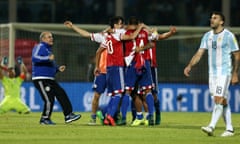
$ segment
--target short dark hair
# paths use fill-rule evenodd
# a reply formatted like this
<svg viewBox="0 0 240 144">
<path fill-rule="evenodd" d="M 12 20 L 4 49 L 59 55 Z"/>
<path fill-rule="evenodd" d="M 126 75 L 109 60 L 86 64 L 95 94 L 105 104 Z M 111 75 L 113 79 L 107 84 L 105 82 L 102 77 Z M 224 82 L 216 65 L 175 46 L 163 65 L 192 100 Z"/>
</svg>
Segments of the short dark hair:
<svg viewBox="0 0 240 144">
<path fill-rule="evenodd" d="M 133 16 L 129 18 L 128 23 L 130 25 L 138 25 L 140 21 L 139 22 L 139 18 L 138 20 L 135 16 Z"/>
<path fill-rule="evenodd" d="M 219 15 L 222 21 L 223 21 L 223 26 L 225 22 L 225 17 L 223 13 L 221 12 L 215 11 L 211 13 L 211 15 L 216 14 L 214 15 Z"/>
<path fill-rule="evenodd" d="M 111 28 L 114 28 L 114 24 L 118 24 L 121 19 L 122 23 L 124 23 L 124 18 L 120 16 L 116 16 L 111 18 L 110 17 L 109 24 Z"/>
</svg>

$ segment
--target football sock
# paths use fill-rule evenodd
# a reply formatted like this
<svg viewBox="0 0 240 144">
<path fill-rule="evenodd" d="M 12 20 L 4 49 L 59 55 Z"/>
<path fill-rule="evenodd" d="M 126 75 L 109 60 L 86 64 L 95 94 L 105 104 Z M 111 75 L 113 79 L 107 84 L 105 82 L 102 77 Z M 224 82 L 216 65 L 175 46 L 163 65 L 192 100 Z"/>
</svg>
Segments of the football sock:
<svg viewBox="0 0 240 144">
<path fill-rule="evenodd" d="M 213 128 L 215 128 L 216 124 L 217 123 L 219 119 L 222 114 L 223 110 L 223 105 L 219 104 L 215 104 L 214 107 L 212 114 L 211 122 L 210 122 L 209 126 Z"/>
<path fill-rule="evenodd" d="M 145 118 L 148 119 L 149 119 L 149 113 L 147 111 L 145 114 Z"/>
<path fill-rule="evenodd" d="M 120 94 L 116 94 L 118 95 L 112 96 L 110 101 L 111 101 L 108 109 L 108 113 L 111 117 L 115 117 L 114 116 L 117 111 L 120 100 L 121 95 Z"/>
<path fill-rule="evenodd" d="M 105 115 L 110 114 L 113 101 L 113 98 L 111 96 L 109 102 L 107 106 Z"/>
<path fill-rule="evenodd" d="M 223 107 L 223 115 L 224 121 L 226 125 L 226 130 L 234 131 L 233 130 L 233 129 L 231 117 L 231 111 L 229 105 L 227 105 Z"/>
<path fill-rule="evenodd" d="M 148 106 L 148 111 L 150 115 L 153 115 L 154 107 L 154 101 L 153 96 L 151 92 L 149 92 L 148 94 L 147 92 L 146 98 L 146 102 Z"/>
<path fill-rule="evenodd" d="M 122 98 L 121 108 L 122 118 L 124 120 L 126 120 L 127 110 L 128 110 L 129 102 L 130 95 L 129 94 L 125 94 Z"/>
<path fill-rule="evenodd" d="M 160 107 L 160 103 L 159 99 L 158 99 L 154 101 L 155 113 L 155 124 L 160 124 L 161 120 L 161 114 Z"/>
<path fill-rule="evenodd" d="M 137 112 L 136 115 L 137 113 L 136 118 L 140 120 L 141 119 L 143 119 L 143 113 L 141 112 Z"/>
<path fill-rule="evenodd" d="M 108 109 L 108 105 L 103 105 L 105 106 L 101 106 L 99 109 L 101 110 L 103 116 L 105 117 L 106 114 Z"/>
</svg>

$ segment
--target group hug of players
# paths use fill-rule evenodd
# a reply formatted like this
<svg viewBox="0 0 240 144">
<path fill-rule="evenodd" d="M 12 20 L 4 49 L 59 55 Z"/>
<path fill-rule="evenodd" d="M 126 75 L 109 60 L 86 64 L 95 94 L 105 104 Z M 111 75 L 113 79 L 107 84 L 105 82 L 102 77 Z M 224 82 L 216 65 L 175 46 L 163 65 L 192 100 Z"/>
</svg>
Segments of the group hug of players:
<svg viewBox="0 0 240 144">
<path fill-rule="evenodd" d="M 158 84 L 157 73 L 156 50 L 156 41 L 168 38 L 177 32 L 175 27 L 170 27 L 170 31 L 160 34 L 159 34 L 155 28 L 150 28 L 135 17 L 130 17 L 125 27 L 124 20 L 121 16 L 117 16 L 110 19 L 109 24 L 109 28 L 101 32 L 92 33 L 76 26 L 70 21 L 65 21 L 64 24 L 67 27 L 72 29 L 84 37 L 90 38 L 93 41 L 99 43 L 99 47 L 96 52 L 96 67 L 94 71 L 95 77 L 93 85 L 94 95 L 92 102 L 92 111 L 91 118 L 89 125 L 96 125 L 96 118 L 99 117 L 102 124 L 114 126 L 117 125 L 127 125 L 127 113 L 131 102 L 132 119 L 131 126 L 148 125 L 159 125 L 161 121 L 160 104 L 158 97 Z M 105 107 L 100 109 L 98 104 L 101 94 L 104 93 L 105 89 L 107 89 L 107 94 L 110 98 L 108 105 Z"/>
</svg>

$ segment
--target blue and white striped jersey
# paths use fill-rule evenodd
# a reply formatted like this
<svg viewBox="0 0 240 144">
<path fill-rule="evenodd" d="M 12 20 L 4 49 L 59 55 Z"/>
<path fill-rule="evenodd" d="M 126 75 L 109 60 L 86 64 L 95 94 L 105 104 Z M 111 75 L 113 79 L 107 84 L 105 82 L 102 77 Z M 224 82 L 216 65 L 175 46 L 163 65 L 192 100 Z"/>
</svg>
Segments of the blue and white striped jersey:
<svg viewBox="0 0 240 144">
<path fill-rule="evenodd" d="M 214 35 L 213 30 L 210 31 L 206 33 L 205 34 L 202 39 L 201 41 L 200 48 L 203 48 L 208 50 L 208 59 L 209 71 L 209 75 L 217 75 L 215 76 L 224 75 L 229 75 L 230 77 L 232 70 L 232 64 L 231 53 L 239 50 L 239 47 L 236 39 L 233 33 L 226 29 L 224 29 L 221 33 L 215 34 Z"/>
</svg>

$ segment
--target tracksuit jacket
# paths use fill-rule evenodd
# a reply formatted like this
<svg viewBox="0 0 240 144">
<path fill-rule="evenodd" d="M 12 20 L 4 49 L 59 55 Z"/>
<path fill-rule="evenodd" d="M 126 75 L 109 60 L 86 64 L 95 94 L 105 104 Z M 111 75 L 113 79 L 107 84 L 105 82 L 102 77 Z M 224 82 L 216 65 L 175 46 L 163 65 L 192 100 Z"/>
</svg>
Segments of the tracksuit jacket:
<svg viewBox="0 0 240 144">
<path fill-rule="evenodd" d="M 51 46 L 44 42 L 41 42 L 33 48 L 32 55 L 32 78 L 33 80 L 38 79 L 54 79 L 55 77 L 55 75 L 58 71 L 58 67 L 55 62 L 54 60 L 49 60 L 49 55 L 53 54 L 52 53 L 52 49 Z"/>
</svg>

